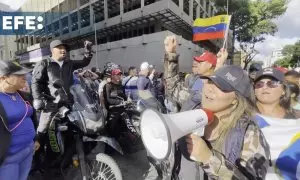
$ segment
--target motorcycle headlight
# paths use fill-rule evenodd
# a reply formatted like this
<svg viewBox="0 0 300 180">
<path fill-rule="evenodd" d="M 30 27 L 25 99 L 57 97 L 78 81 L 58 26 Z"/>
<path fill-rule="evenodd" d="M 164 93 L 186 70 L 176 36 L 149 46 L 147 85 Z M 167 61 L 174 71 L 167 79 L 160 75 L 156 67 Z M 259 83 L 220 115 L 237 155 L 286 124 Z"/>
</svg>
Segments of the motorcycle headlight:
<svg viewBox="0 0 300 180">
<path fill-rule="evenodd" d="M 86 129 L 89 130 L 93 131 L 94 132 L 98 131 L 98 130 L 104 126 L 104 123 L 102 119 L 98 120 L 99 121 L 94 121 L 90 119 L 85 119 Z"/>
</svg>

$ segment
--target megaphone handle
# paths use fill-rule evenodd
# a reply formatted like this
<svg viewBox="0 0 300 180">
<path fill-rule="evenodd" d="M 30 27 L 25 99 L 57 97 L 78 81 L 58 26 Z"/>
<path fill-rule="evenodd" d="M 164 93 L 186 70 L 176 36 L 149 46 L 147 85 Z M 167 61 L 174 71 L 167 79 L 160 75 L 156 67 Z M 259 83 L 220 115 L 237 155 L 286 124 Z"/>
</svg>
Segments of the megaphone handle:
<svg viewBox="0 0 300 180">
<path fill-rule="evenodd" d="M 200 128 L 194 131 L 192 134 L 196 135 L 201 137 L 205 135 L 204 134 L 205 128 L 203 127 L 201 128 Z"/>
<path fill-rule="evenodd" d="M 192 134 L 196 135 L 201 137 L 205 135 L 204 134 L 205 128 L 203 127 L 201 128 L 200 128 L 194 131 Z M 192 156 L 191 156 L 190 155 L 190 159 L 194 161 L 198 160 L 194 157 Z"/>
</svg>

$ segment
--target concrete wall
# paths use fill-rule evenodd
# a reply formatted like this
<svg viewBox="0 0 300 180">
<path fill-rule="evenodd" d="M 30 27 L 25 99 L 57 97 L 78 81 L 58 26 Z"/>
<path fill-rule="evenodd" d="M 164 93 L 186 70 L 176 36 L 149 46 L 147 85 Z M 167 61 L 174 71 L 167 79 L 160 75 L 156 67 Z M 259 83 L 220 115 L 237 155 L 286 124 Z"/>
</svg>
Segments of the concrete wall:
<svg viewBox="0 0 300 180">
<path fill-rule="evenodd" d="M 12 35 L 10 36 L 6 36 L 2 35 L 1 37 L 0 35 L 0 60 L 11 60 L 13 59 L 15 55 L 15 51 L 17 50 L 16 43 L 13 42 L 16 40 L 16 37 Z"/>
<path fill-rule="evenodd" d="M 135 66 L 139 67 L 142 62 L 147 61 L 151 64 L 156 66 L 157 71 L 163 71 L 164 44 L 164 40 L 167 35 L 174 34 L 169 31 L 165 31 L 156 33 L 133 38 L 104 44 L 98 45 L 97 51 L 98 57 L 98 63 L 97 63 L 95 54 L 89 67 L 98 67 L 102 69 L 106 62 L 114 62 L 121 65 L 126 71 L 130 66 Z M 178 45 L 179 43 L 177 51 L 180 53 L 180 71 L 186 71 L 190 72 L 191 70 L 193 56 L 201 55 L 202 49 L 191 42 L 184 39 L 177 35 Z M 78 49 L 70 52 L 71 59 L 81 59 L 84 57 L 81 54 L 83 49 Z M 96 50 L 96 46 L 93 46 L 94 50 Z"/>
</svg>

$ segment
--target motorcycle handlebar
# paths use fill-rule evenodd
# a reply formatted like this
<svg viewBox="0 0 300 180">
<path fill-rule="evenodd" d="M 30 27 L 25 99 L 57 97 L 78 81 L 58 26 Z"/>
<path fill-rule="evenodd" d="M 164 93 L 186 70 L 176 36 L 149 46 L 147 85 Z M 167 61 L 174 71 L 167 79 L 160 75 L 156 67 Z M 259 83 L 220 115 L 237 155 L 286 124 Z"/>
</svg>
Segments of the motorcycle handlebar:
<svg viewBox="0 0 300 180">
<path fill-rule="evenodd" d="M 110 105 L 109 108 L 120 107 L 125 107 L 132 104 L 132 102 L 122 102 L 121 104 L 117 105 Z"/>
</svg>

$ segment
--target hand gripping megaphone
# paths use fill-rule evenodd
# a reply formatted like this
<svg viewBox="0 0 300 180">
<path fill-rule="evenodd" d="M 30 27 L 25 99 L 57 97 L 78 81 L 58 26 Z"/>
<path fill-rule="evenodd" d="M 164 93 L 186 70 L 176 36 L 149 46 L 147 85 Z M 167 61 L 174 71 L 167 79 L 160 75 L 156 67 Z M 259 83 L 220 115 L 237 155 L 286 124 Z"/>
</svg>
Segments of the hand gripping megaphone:
<svg viewBox="0 0 300 180">
<path fill-rule="evenodd" d="M 165 115 L 158 112 L 158 111 L 151 109 L 145 110 L 141 116 L 141 121 L 140 125 L 141 135 L 144 145 L 150 155 L 157 160 L 164 160 L 168 158 L 171 152 L 172 147 L 174 143 L 180 138 L 191 133 L 195 133 L 200 136 L 204 136 L 204 127 L 212 121 L 214 116 L 212 112 L 208 110 L 199 109 L 183 112 Z"/>
</svg>

